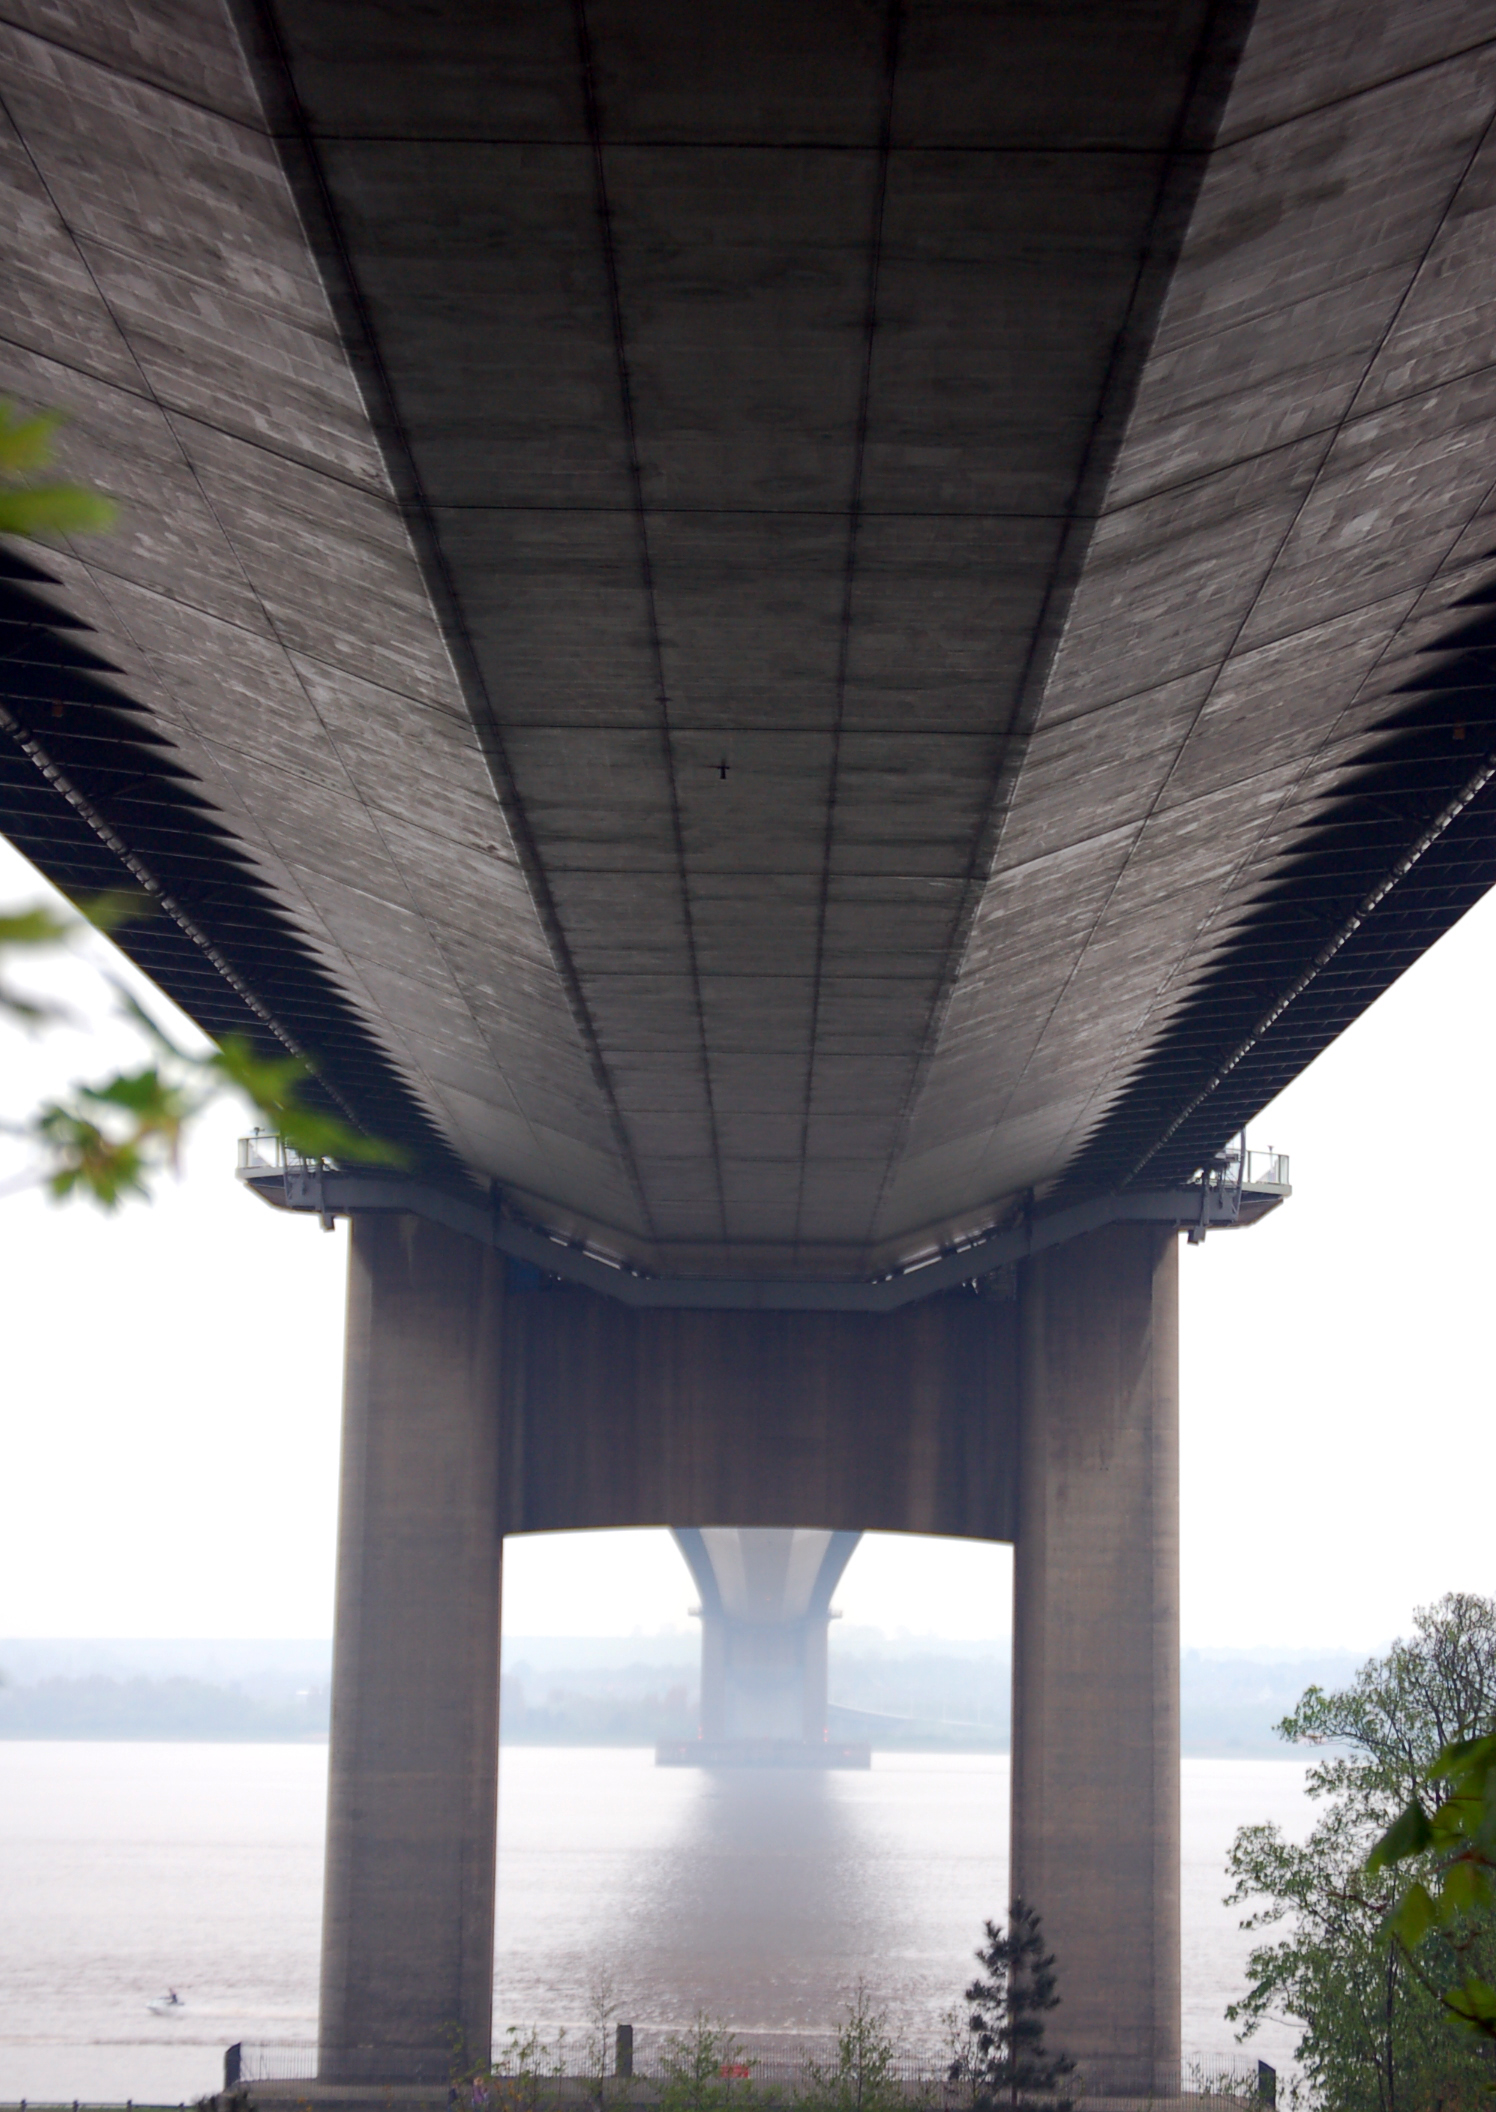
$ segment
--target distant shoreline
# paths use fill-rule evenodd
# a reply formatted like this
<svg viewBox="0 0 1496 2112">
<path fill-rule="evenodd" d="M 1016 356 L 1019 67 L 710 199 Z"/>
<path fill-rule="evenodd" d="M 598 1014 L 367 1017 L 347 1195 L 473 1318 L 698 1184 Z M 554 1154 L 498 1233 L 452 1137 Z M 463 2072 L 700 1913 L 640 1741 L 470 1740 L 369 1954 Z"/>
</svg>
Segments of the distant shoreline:
<svg viewBox="0 0 1496 2112">
<path fill-rule="evenodd" d="M 283 1744 L 327 1741 L 331 1666 L 330 1642 L 16 1640 L 0 1642 L 0 1741 Z M 500 1737 L 505 1746 L 628 1750 L 697 1736 L 699 1640 L 693 1633 L 646 1638 L 505 1638 Z M 863 1631 L 845 1631 L 834 1639 L 830 1731 L 869 1743 L 876 1751 L 1002 1753 L 1009 1749 L 1010 1658 L 1006 1646 L 886 1638 Z M 1181 1753 L 1189 1758 L 1246 1759 L 1295 1757 L 1273 1733 L 1308 1685 L 1340 1686 L 1352 1679 L 1362 1657 L 1349 1652 L 1256 1657 L 1194 1650 L 1185 1652 L 1181 1669 Z"/>
</svg>

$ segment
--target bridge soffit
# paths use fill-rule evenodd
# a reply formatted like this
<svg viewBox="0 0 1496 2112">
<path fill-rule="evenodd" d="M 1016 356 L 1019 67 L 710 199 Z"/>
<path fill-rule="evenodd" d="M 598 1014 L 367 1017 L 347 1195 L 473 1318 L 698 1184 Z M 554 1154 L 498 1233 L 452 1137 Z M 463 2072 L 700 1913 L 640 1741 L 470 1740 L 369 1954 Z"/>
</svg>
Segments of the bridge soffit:
<svg viewBox="0 0 1496 2112">
<path fill-rule="evenodd" d="M 78 9 L 69 41 L 9 26 L 0 43 L 27 211 L 0 387 L 72 409 L 68 465 L 126 500 L 118 535 L 53 557 L 38 595 L 81 617 L 290 936 L 234 939 L 266 1011 L 314 1046 L 317 1021 L 277 963 L 300 946 L 455 1161 L 498 1182 L 532 1221 L 666 1273 L 846 1278 L 988 1232 L 1007 1198 L 1052 1187 L 1089 1152 L 1128 1178 L 1234 1043 L 1193 1044 L 1157 1090 L 1149 1068 L 1312 819 L 1373 757 L 1409 666 L 1490 576 L 1483 520 L 1493 407 L 1482 195 L 1496 56 L 1403 0 L 1350 52 L 1331 8 L 1260 4 L 1243 45 L 1231 10 L 1118 46 L 1103 13 L 1062 106 L 1022 103 L 1054 55 L 994 56 L 902 19 L 845 51 L 830 12 L 765 13 L 762 47 L 710 61 L 759 68 L 761 136 L 744 144 L 668 37 L 648 65 L 596 27 L 590 57 L 540 9 L 524 31 L 432 9 L 418 65 L 300 0 L 258 8 L 213 18 L 190 47 L 146 21 L 127 45 L 103 1 Z M 1312 955 L 1295 936 L 1243 1017 L 1265 1019 Z M 57 830 L 15 778 L 5 824 L 47 856 Z M 532 95 L 475 140 L 468 98 L 480 81 Z M 176 889 L 210 927 L 212 888 L 184 869 Z M 1467 859 L 1447 916 L 1486 881 Z"/>
</svg>

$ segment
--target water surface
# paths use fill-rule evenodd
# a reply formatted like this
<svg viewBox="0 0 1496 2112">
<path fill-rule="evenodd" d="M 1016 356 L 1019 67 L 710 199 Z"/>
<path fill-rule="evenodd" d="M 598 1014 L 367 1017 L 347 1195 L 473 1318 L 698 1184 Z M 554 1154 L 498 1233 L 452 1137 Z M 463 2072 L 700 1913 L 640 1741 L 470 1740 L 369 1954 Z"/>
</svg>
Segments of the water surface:
<svg viewBox="0 0 1496 2112">
<path fill-rule="evenodd" d="M 833 2022 L 849 1987 L 863 1975 L 910 2038 L 926 2038 L 964 1984 L 983 1916 L 1000 1913 L 1006 1890 L 1007 1762 L 1005 1756 L 878 1754 L 869 1773 L 656 1770 L 645 1751 L 508 1747 L 503 1753 L 496 2014 L 501 2021 L 580 2021 L 590 1981 L 608 1971 L 637 2023 L 672 2023 L 705 2006 L 746 2030 L 815 2029 Z M 314 2038 L 326 1763 L 325 1746 L 95 1744 L 0 1742 L 0 2099 L 187 2101 L 218 2083 L 223 2046 L 236 2039 L 290 2041 Z M 1225 1850 L 1237 1824 L 1271 1817 L 1298 1831 L 1307 1822 L 1298 1763 L 1189 1760 L 1184 1767 L 1184 2040 L 1189 2051 L 1226 2054 L 1233 2043 L 1221 2010 L 1237 1989 L 1248 1940 L 1221 1904 Z M 175 1985 L 189 2005 L 178 2019 L 151 2018 L 145 2003 Z M 1267 2058 L 1286 2062 L 1292 2034 L 1277 2032 L 1261 2044 Z"/>
</svg>

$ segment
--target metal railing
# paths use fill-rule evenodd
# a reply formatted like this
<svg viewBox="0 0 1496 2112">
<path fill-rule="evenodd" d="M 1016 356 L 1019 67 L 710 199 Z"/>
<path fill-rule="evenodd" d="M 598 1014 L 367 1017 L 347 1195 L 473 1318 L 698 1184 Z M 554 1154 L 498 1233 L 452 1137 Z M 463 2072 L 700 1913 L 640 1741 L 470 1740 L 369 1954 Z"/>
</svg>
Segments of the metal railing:
<svg viewBox="0 0 1496 2112">
<path fill-rule="evenodd" d="M 1091 2099 L 1122 2099 L 1159 2108 L 1175 2105 L 1197 2107 L 1205 2100 L 1262 2112 L 1276 2103 L 1276 2073 L 1266 2064 L 1232 2055 L 1194 2056 L 1182 2060 L 1176 2087 L 1145 2097 L 1115 2087 L 1117 2079 L 1098 2071 L 1078 2073 L 1064 2088 L 1078 2104 Z M 551 2094 L 569 2103 L 597 2081 L 596 2033 L 584 2025 L 556 2024 L 506 2032 L 493 2050 L 492 2073 L 499 2081 L 525 2079 L 537 2105 Z M 723 2076 L 744 2083 L 749 2101 L 764 2091 L 790 2099 L 814 2092 L 818 2077 L 835 2072 L 839 2045 L 834 2034 L 732 2033 L 732 2058 Z M 896 2054 L 891 2076 L 914 2102 L 946 2112 L 959 2112 L 970 2100 L 970 2085 L 950 2082 L 951 2050 L 905 2046 Z M 317 2048 L 313 2041 L 241 2043 L 237 2078 L 242 2084 L 316 2080 Z M 643 2085 L 643 2097 L 667 2079 L 676 2028 L 642 2025 L 633 2031 L 632 2084 Z M 629 2095 L 624 2079 L 613 2079 L 610 2037 L 606 2096 L 609 2101 Z"/>
<path fill-rule="evenodd" d="M 1269 1150 L 1248 1150 L 1245 1155 L 1244 1186 L 1253 1189 L 1289 1188 L 1289 1155 Z"/>
<path fill-rule="evenodd" d="M 810 2085 L 817 2070 L 835 2070 L 839 2044 L 834 2034 L 733 2032 L 731 2072 L 741 2080 L 796 2088 Z M 667 2080 L 673 2041 L 679 2041 L 679 2030 L 661 2026 L 634 2028 L 634 2075 L 650 2083 Z M 890 2071 L 893 2079 L 905 2085 L 939 2082 L 944 2078 L 950 2060 L 933 2050 L 904 2047 L 897 2051 Z"/>
<path fill-rule="evenodd" d="M 1193 1185 L 1204 1183 L 1212 1189 L 1239 1190 L 1243 1187 L 1254 1190 L 1289 1189 L 1289 1155 L 1271 1149 L 1265 1150 L 1246 1148 L 1243 1138 L 1237 1137 L 1230 1142 L 1203 1168 L 1193 1176 Z"/>
<path fill-rule="evenodd" d="M 318 2048 L 315 2041 L 285 2042 L 245 2042 L 240 2043 L 239 2078 L 244 2083 L 286 2080 L 315 2080 L 318 2070 Z"/>
<path fill-rule="evenodd" d="M 1254 1215 L 1291 1195 L 1288 1155 L 1271 1150 L 1248 1150 L 1243 1136 L 1238 1135 L 1193 1175 L 1190 1185 L 1200 1197 L 1198 1226 L 1189 1229 L 1191 1245 L 1204 1238 L 1209 1228 L 1241 1223 L 1243 1204 L 1250 1197 Z"/>
<path fill-rule="evenodd" d="M 287 1144 L 276 1132 L 257 1130 L 238 1139 L 236 1172 L 241 1175 L 318 1170 L 331 1162 L 306 1156 Z"/>
</svg>

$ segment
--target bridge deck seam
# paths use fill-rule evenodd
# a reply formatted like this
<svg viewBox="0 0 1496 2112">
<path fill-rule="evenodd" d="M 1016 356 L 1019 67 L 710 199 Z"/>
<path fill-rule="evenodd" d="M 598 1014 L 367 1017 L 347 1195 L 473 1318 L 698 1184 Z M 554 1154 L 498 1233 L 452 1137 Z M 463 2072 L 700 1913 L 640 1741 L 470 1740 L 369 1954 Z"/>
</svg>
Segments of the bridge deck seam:
<svg viewBox="0 0 1496 2112">
<path fill-rule="evenodd" d="M 946 950 L 943 974 L 899 1114 L 895 1138 L 868 1230 L 871 1241 L 899 1166 L 925 1082 L 935 1061 L 981 901 L 996 862 L 1063 629 L 1065 612 L 1083 571 L 1092 534 L 1105 513 L 1105 492 L 1122 446 L 1135 392 L 1161 314 L 1174 260 L 1183 243 L 1225 105 L 1210 79 L 1210 66 L 1221 44 L 1242 39 L 1255 0 L 1220 0 L 1206 12 L 1161 167 L 1126 305 L 1109 349 L 1092 419 L 1063 515 L 1060 536 L 1014 690 L 1011 711 L 995 758 L 981 825 L 973 838 Z M 1190 131 L 1204 121 L 1212 137 L 1203 148 L 1189 145 Z M 1173 245 L 1168 240 L 1171 216 L 1178 229 Z"/>
<path fill-rule="evenodd" d="M 570 948 L 509 759 L 504 729 L 483 672 L 415 455 L 337 212 L 316 140 L 298 91 L 283 38 L 269 0 L 227 0 L 265 119 L 265 137 L 271 140 L 341 336 L 437 621 L 565 997 L 604 1106 L 625 1174 L 651 1240 L 658 1236 L 638 1165 Z M 276 101 L 287 124 L 276 125 Z"/>
<path fill-rule="evenodd" d="M 1356 408 L 1376 364 L 1416 286 L 1482 151 L 1496 131 L 1496 101 L 1457 173 L 1405 283 L 1365 361 L 1342 414 L 1328 431 L 1315 468 L 1271 553 L 1149 807 L 1079 950 L 1051 1011 L 1051 1018 L 1082 968 L 1096 934 L 1149 825 L 1157 813 L 1194 732 L 1208 708 L 1289 541 L 1320 483 L 1338 440 L 1356 415 Z M 1122 1076 L 1122 1086 L 1108 1088 L 1114 1100 L 1125 1092 L 1129 1080 L 1127 1051 L 1143 1042 L 1162 1008 L 1170 1003 L 1207 936 L 1234 900 L 1237 890 L 1286 807 L 1303 798 L 1305 781 L 1332 745 L 1338 729 L 1379 670 L 1404 627 L 1401 623 L 1304 763 L 1295 782 L 1263 820 L 1253 845 L 1238 859 L 1154 995 L 1121 1052 L 1113 1076 Z M 1415 607 L 1480 509 L 1478 505 L 1454 528 L 1441 556 L 1413 598 Z M 1088 1122 L 1106 1120 L 1092 1117 L 1096 1093 L 1073 1121 L 1068 1135 L 1089 1143 Z M 1128 1178 L 1135 1178 L 1169 1139 L 1159 1137 L 1135 1164 Z M 1013 1088 L 1015 1092 L 1042 1042 L 1043 1029 Z M 1496 487 L 1495 480 L 1485 488 L 1486 499 Z"/>
<path fill-rule="evenodd" d="M 655 680 L 659 730 L 681 904 L 686 952 L 717 1203 L 719 1237 L 727 1238 L 726 1205 L 719 1131 L 701 985 L 701 976 L 673 736 L 637 432 L 602 132 L 601 110 L 597 97 L 586 0 L 575 0 L 573 9 L 605 273 L 632 504 L 629 509 L 635 522 L 651 664 Z"/>
<path fill-rule="evenodd" d="M 870 414 L 873 363 L 893 121 L 902 28 L 902 0 L 889 0 L 884 25 L 884 88 L 869 240 L 861 368 L 849 494 L 825 814 L 821 850 L 821 872 L 817 896 L 810 1013 L 801 1119 L 801 1136 L 792 1241 L 797 1251 L 802 1238 L 809 1149 L 837 812 L 838 782 L 856 585 L 866 446 Z"/>
</svg>

